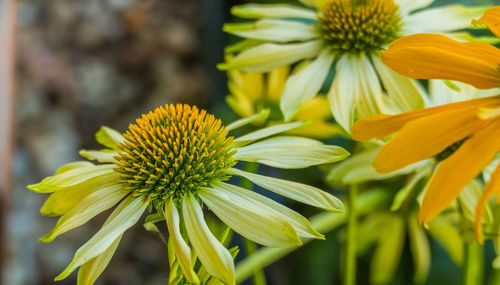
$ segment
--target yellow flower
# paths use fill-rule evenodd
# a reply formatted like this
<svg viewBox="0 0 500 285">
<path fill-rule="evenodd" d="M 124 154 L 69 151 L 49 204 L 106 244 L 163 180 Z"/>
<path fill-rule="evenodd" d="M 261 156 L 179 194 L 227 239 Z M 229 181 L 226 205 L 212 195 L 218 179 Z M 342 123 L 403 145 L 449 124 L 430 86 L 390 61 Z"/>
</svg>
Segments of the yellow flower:
<svg viewBox="0 0 500 285">
<path fill-rule="evenodd" d="M 456 5 L 428 8 L 433 0 L 301 0 L 306 7 L 284 4 L 250 4 L 232 7 L 232 14 L 241 18 L 256 19 L 256 21 L 240 23 L 232 23 L 224 25 L 224 31 L 246 39 L 228 49 L 239 52 L 235 57 L 218 66 L 225 70 L 239 69 L 249 72 L 268 72 L 281 66 L 297 63 L 300 68 L 288 77 L 280 103 L 280 107 L 286 121 L 290 121 L 306 101 L 314 97 L 327 81 L 328 75 L 335 66 L 335 74 L 327 95 L 333 116 L 340 126 L 350 133 L 351 125 L 355 118 L 365 118 L 381 113 L 391 112 L 394 105 L 406 112 L 425 106 L 421 93 L 421 86 L 415 81 L 400 75 L 386 67 L 380 60 L 380 52 L 392 41 L 402 36 L 425 32 L 444 34 L 462 39 L 471 39 L 470 35 L 461 31 L 469 26 L 471 20 L 480 16 L 485 7 L 467 7 Z"/>
<path fill-rule="evenodd" d="M 52 193 L 41 209 L 41 213 L 48 216 L 61 216 L 56 225 L 41 241 L 49 242 L 61 234 L 81 225 L 105 210 L 118 205 L 98 232 L 77 251 L 71 263 L 55 280 L 62 280 L 79 267 L 78 284 L 93 284 L 108 264 L 124 232 L 136 223 L 146 209 L 154 209 L 165 218 L 176 257 L 188 282 L 196 284 L 200 281 L 193 269 L 191 246 L 203 266 L 209 274 L 228 284 L 235 284 L 233 257 L 211 232 L 205 222 L 201 205 L 205 204 L 226 224 L 246 238 L 267 246 L 283 246 L 300 245 L 303 238 L 323 238 L 303 216 L 265 197 L 248 190 L 223 182 L 233 175 L 241 176 L 264 188 L 281 195 L 304 203 L 332 211 L 341 211 L 343 206 L 337 198 L 316 188 L 298 183 L 246 172 L 232 167 L 240 160 L 256 162 L 279 168 L 300 168 L 337 161 L 346 157 L 348 153 L 340 147 L 325 145 L 316 140 L 291 136 L 274 136 L 289 130 L 303 126 L 303 122 L 275 125 L 235 138 L 228 136 L 228 131 L 243 124 L 237 121 L 225 128 L 218 119 L 203 110 L 185 105 L 169 105 L 155 109 L 135 121 L 123 136 L 114 130 L 104 127 L 96 134 L 96 140 L 107 148 L 100 151 L 81 150 L 81 156 L 102 163 L 97 165 L 87 161 L 77 161 L 61 167 L 54 176 L 48 177 L 38 184 L 28 186 L 31 190 L 41 193 Z M 184 229 L 187 233 L 189 244 L 182 233 Z"/>
<path fill-rule="evenodd" d="M 266 73 L 251 73 L 238 70 L 232 70 L 228 71 L 228 86 L 230 93 L 226 98 L 228 105 L 240 116 L 245 118 L 250 117 L 264 110 L 269 110 L 269 116 L 270 124 L 275 124 L 283 120 L 279 105 L 280 99 L 290 72 L 290 67 L 285 65 Z M 331 114 L 326 97 L 322 96 L 317 96 L 305 102 L 294 118 L 299 121 L 311 121 L 311 124 L 306 127 L 296 130 L 292 130 L 286 133 L 321 139 L 329 138 L 337 134 L 341 131 L 337 125 L 327 121 L 331 118 Z"/>
<path fill-rule="evenodd" d="M 394 116 L 380 115 L 356 122 L 353 127 L 353 138 L 364 141 L 374 138 L 382 138 L 397 131 L 397 135 L 384 147 L 374 160 L 374 167 L 378 172 L 387 173 L 427 158 L 437 156 L 442 159 L 427 187 L 419 214 L 419 220 L 425 223 L 429 221 L 452 201 L 467 183 L 479 174 L 484 168 L 490 164 L 500 150 L 500 95 L 456 103 L 409 112 Z M 500 87 L 500 51 L 494 47 L 483 43 L 461 43 L 440 35 L 422 34 L 401 38 L 392 43 L 382 56 L 382 60 L 390 67 L 406 76 L 425 79 L 437 78 L 463 81 L 479 88 Z M 485 205 L 492 196 L 500 193 L 500 166 L 493 173 L 476 208 L 476 236 L 482 241 L 481 221 Z M 496 28 L 500 23 L 500 6 L 489 9 L 477 22 Z M 500 36 L 498 29 L 492 28 L 496 35 Z"/>
</svg>

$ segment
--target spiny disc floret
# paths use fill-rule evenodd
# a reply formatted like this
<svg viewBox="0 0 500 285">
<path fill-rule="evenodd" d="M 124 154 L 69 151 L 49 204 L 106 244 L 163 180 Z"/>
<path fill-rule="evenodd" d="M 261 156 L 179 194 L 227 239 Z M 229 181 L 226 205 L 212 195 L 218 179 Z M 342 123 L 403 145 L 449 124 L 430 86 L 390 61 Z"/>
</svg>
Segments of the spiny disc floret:
<svg viewBox="0 0 500 285">
<path fill-rule="evenodd" d="M 396 39 L 401 28 L 400 17 L 398 11 L 399 7 L 391 0 L 325 0 L 322 4 L 318 18 L 320 25 L 320 32 L 324 42 L 329 49 L 336 52 L 350 53 L 369 52 L 381 49 L 387 44 Z"/>
<path fill-rule="evenodd" d="M 232 137 L 227 137 L 227 133 L 220 120 L 204 111 L 197 108 L 178 104 L 158 108 L 136 120 L 136 124 L 131 124 L 127 132 L 123 135 L 125 140 L 120 146 L 121 151 L 117 157 L 117 170 L 121 175 L 122 181 L 133 194 L 137 196 L 145 195 L 154 201 L 156 205 L 163 204 L 166 199 L 171 198 L 177 201 L 189 192 L 194 193 L 199 187 L 209 186 L 212 181 L 226 180 L 226 176 L 223 170 L 235 164 L 229 147 L 232 142 Z"/>
</svg>

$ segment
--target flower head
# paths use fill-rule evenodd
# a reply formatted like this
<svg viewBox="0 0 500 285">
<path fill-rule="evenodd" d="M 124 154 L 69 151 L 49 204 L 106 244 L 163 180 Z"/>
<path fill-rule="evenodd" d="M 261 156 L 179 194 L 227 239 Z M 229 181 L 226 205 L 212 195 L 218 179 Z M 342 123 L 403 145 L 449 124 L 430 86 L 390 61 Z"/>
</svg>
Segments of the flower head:
<svg viewBox="0 0 500 285">
<path fill-rule="evenodd" d="M 331 0 L 313 1 L 301 0 L 306 7 L 283 4 L 251 4 L 233 7 L 231 11 L 236 16 L 243 18 L 256 19 L 256 21 L 243 23 L 231 23 L 224 26 L 224 31 L 246 39 L 227 49 L 240 52 L 233 58 L 229 59 L 218 67 L 229 70 L 238 69 L 250 72 L 267 72 L 284 65 L 299 63 L 293 73 L 289 76 L 280 100 L 280 107 L 286 121 L 292 120 L 304 103 L 315 96 L 326 84 L 330 108 L 337 123 L 350 133 L 352 122 L 357 118 L 365 118 L 381 113 L 395 113 L 394 109 L 408 111 L 425 107 L 421 92 L 423 88 L 415 81 L 400 75 L 386 67 L 380 60 L 380 52 L 392 41 L 402 36 L 423 32 L 447 34 L 456 38 L 467 39 L 472 37 L 462 31 L 469 26 L 471 20 L 479 16 L 486 9 L 455 5 L 423 9 L 434 1 L 382 0 Z M 328 75 L 335 68 L 334 80 L 329 84 Z"/>
<path fill-rule="evenodd" d="M 290 136 L 274 136 L 284 132 L 303 126 L 303 122 L 276 125 L 258 130 L 235 139 L 228 135 L 228 130 L 252 121 L 236 122 L 225 128 L 218 119 L 203 110 L 186 105 L 167 105 L 144 115 L 131 125 L 123 136 L 114 130 L 104 127 L 96 134 L 96 139 L 107 148 L 100 151 L 82 150 L 80 155 L 102 163 L 97 165 L 87 161 L 73 162 L 61 167 L 54 176 L 48 177 L 38 184 L 28 186 L 31 190 L 42 193 L 52 193 L 41 209 L 42 214 L 50 216 L 61 216 L 56 225 L 41 241 L 50 242 L 59 235 L 83 224 L 100 213 L 117 205 L 100 230 L 77 251 L 71 263 L 55 280 L 62 280 L 79 267 L 78 284 L 92 284 L 106 267 L 118 245 L 124 232 L 138 221 L 145 210 L 154 208 L 166 221 L 176 258 L 188 282 L 195 284 L 201 282 L 194 269 L 192 249 L 208 273 L 227 284 L 235 284 L 233 259 L 230 253 L 211 232 L 203 218 L 202 203 L 206 205 L 226 224 L 246 238 L 267 246 L 279 246 L 300 245 L 303 238 L 324 238 L 321 234 L 314 230 L 306 218 L 270 199 L 246 189 L 223 182 L 233 175 L 241 176 L 266 189 L 307 204 L 333 211 L 342 211 L 342 203 L 336 197 L 311 186 L 243 171 L 232 167 L 240 160 L 256 162 L 279 168 L 300 168 L 337 161 L 346 157 L 348 153 L 340 147 L 325 145 L 313 139 Z M 189 241 L 185 241 L 184 229 Z"/>
<path fill-rule="evenodd" d="M 393 116 L 379 115 L 372 118 L 356 122 L 353 127 L 355 140 L 367 140 L 374 138 L 382 138 L 394 132 L 399 132 L 382 150 L 375 159 L 374 165 L 378 172 L 387 173 L 427 158 L 437 156 L 441 161 L 427 187 L 418 218 L 425 224 L 447 206 L 473 178 L 480 174 L 483 169 L 490 164 L 500 150 L 500 136 L 497 135 L 500 130 L 500 96 L 493 96 L 414 111 Z M 398 39 L 383 53 L 382 60 L 390 67 L 406 75 L 424 79 L 439 78 L 463 81 L 480 88 L 500 87 L 500 68 L 500 51 L 494 47 L 483 43 L 461 43 L 439 35 L 421 34 Z M 476 232 L 478 239 L 482 239 L 481 221 L 485 205 L 492 196 L 500 193 L 500 167 L 496 168 L 476 208 Z M 500 7 L 495 7 L 488 10 L 478 22 L 485 23 L 489 26 L 498 26 L 500 17 L 490 17 L 499 13 Z"/>
</svg>

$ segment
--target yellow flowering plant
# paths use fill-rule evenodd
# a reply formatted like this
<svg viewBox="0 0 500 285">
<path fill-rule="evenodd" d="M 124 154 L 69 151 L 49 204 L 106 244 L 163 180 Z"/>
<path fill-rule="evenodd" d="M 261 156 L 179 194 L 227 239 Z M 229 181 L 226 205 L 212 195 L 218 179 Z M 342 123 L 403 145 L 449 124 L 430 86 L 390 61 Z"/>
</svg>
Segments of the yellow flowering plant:
<svg viewBox="0 0 500 285">
<path fill-rule="evenodd" d="M 246 238 L 266 246 L 279 247 L 302 244 L 303 239 L 323 238 L 302 215 L 270 199 L 249 190 L 224 182 L 234 175 L 243 177 L 268 190 L 292 199 L 330 211 L 343 211 L 342 202 L 330 194 L 312 186 L 243 171 L 233 167 L 239 161 L 251 161 L 279 168 L 294 169 L 343 160 L 349 153 L 340 147 L 327 145 L 313 139 L 279 135 L 286 131 L 303 126 L 304 122 L 274 125 L 233 139 L 227 132 L 250 121 L 236 122 L 225 127 L 212 115 L 195 107 L 178 104 L 158 108 L 139 118 L 123 135 L 105 126 L 97 133 L 96 140 L 107 148 L 99 151 L 81 150 L 81 155 L 100 164 L 83 161 L 73 162 L 61 167 L 56 174 L 28 187 L 38 193 L 52 193 L 41 209 L 41 213 L 48 216 L 62 216 L 52 230 L 39 240 L 50 243 L 58 236 L 85 223 L 100 213 L 117 205 L 100 230 L 78 250 L 70 264 L 55 280 L 64 279 L 79 266 L 78 284 L 93 284 L 109 262 L 125 231 L 136 223 L 145 211 L 154 209 L 167 224 L 173 250 L 184 275 L 188 283 L 199 284 L 201 279 L 196 275 L 192 258 L 194 253 L 208 274 L 227 284 L 235 284 L 234 268 L 232 255 L 211 232 L 204 219 L 202 205 L 209 207 L 221 221 Z"/>
<path fill-rule="evenodd" d="M 281 66 L 298 63 L 299 69 L 288 77 L 280 102 L 285 121 L 290 121 L 305 102 L 317 95 L 326 83 L 328 92 L 328 99 L 332 113 L 337 123 L 349 133 L 354 120 L 392 111 L 394 106 L 406 111 L 422 108 L 425 105 L 420 84 L 387 68 L 380 60 L 380 52 L 392 41 L 402 36 L 425 32 L 444 34 L 463 40 L 473 38 L 463 30 L 469 27 L 471 20 L 480 16 L 487 7 L 467 7 L 455 5 L 427 8 L 434 1 L 380 0 L 363 1 L 357 0 L 301 0 L 294 5 L 288 4 L 249 4 L 232 7 L 232 15 L 253 21 L 238 23 L 229 23 L 224 26 L 224 31 L 244 39 L 230 50 L 239 52 L 218 67 L 224 70 L 241 70 L 249 72 L 268 72 Z M 331 84 L 326 80 L 331 68 L 335 68 L 335 75 Z"/>
</svg>

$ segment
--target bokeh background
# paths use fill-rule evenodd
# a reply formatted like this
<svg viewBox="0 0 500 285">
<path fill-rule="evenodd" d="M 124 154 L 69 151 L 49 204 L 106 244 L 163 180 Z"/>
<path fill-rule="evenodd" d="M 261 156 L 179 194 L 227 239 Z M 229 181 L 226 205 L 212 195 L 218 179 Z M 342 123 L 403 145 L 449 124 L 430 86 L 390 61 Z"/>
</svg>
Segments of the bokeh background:
<svg viewBox="0 0 500 285">
<path fill-rule="evenodd" d="M 26 185 L 34 183 L 51 174 L 62 164 L 80 159 L 77 150 L 99 148 L 94 139 L 94 134 L 102 124 L 122 131 L 141 114 L 158 106 L 170 103 L 189 103 L 208 109 L 227 122 L 237 117 L 223 102 L 227 93 L 225 73 L 216 69 L 216 64 L 223 62 L 223 47 L 234 40 L 222 32 L 222 24 L 230 20 L 229 8 L 245 1 L 213 0 L 19 0 L 17 13 L 14 148 L 12 155 L 14 185 L 7 204 L 6 229 L 4 245 L 3 284 L 54 284 L 53 278 L 67 266 L 76 250 L 98 230 L 106 215 L 100 215 L 89 223 L 58 238 L 50 244 L 38 243 L 38 239 L 55 226 L 56 218 L 43 217 L 38 213 L 45 196 L 27 190 Z M 158 238 L 143 229 L 140 223 L 127 232 L 110 264 L 97 284 L 164 284 L 168 274 L 168 263 L 166 251 Z M 344 232 L 340 230 L 327 234 L 327 240 L 312 242 L 266 269 L 268 284 L 339 284 L 340 241 Z M 432 242 L 433 258 L 428 284 L 459 284 L 460 271 L 438 244 Z M 411 258 L 406 247 L 394 284 L 408 284 L 412 277 Z M 303 172 L 290 172 L 277 174 L 286 177 L 301 175 L 311 183 L 327 189 L 318 170 L 313 169 Z M 500 5 L 500 1 L 476 0 L 437 0 L 434 5 L 457 3 L 468 5 Z M 359 284 L 368 284 L 369 253 L 359 258 Z M 56 284 L 75 284 L 76 273 Z M 307 215 L 315 214 L 313 209 L 298 209 Z M 486 257 L 490 261 L 494 252 L 490 249 Z M 262 168 L 263 172 L 276 171 Z M 243 250 L 238 258 L 244 257 Z"/>
</svg>

